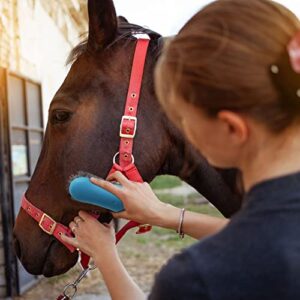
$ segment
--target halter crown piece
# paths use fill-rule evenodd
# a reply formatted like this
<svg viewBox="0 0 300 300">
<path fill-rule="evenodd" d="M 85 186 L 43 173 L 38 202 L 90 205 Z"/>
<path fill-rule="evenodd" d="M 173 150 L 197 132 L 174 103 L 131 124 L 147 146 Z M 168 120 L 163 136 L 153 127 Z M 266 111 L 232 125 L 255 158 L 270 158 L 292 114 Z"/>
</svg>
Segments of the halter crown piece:
<svg viewBox="0 0 300 300">
<path fill-rule="evenodd" d="M 275 84 L 280 91 L 282 95 L 285 99 L 284 100 L 290 102 L 288 103 L 294 102 L 294 104 L 298 104 L 300 101 L 300 31 L 298 31 L 293 38 L 292 38 L 283 54 L 280 57 L 277 63 L 271 65 L 270 69 L 273 80 Z"/>
</svg>

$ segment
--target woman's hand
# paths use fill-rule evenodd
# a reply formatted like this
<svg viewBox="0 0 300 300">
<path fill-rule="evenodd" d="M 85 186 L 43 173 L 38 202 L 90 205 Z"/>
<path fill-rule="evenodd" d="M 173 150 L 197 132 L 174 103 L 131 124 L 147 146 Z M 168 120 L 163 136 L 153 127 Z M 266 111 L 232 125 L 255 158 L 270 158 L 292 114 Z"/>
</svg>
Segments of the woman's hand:
<svg viewBox="0 0 300 300">
<path fill-rule="evenodd" d="M 68 243 L 79 249 L 93 258 L 94 260 L 105 259 L 112 254 L 115 254 L 116 250 L 115 243 L 115 233 L 114 228 L 112 224 L 102 224 L 96 219 L 89 214 L 83 211 L 79 211 L 79 216 L 75 217 L 73 221 L 68 225 L 76 237 L 72 238 L 66 236 L 62 236 L 63 240 Z"/>
<path fill-rule="evenodd" d="M 80 211 L 78 215 L 69 225 L 76 238 L 71 238 L 66 236 L 62 236 L 63 240 L 68 243 L 79 249 L 93 258 L 95 264 L 99 269 L 108 288 L 112 299 L 147 299 L 141 289 L 137 286 L 124 267 L 118 255 L 115 244 L 115 236 L 113 226 L 110 224 L 102 224 L 86 212 Z"/>
<path fill-rule="evenodd" d="M 124 203 L 125 211 L 118 213 L 113 213 L 114 218 L 122 218 L 135 221 L 143 224 L 160 225 L 160 219 L 164 217 L 164 213 L 165 209 L 168 205 L 160 201 L 156 196 L 148 183 L 141 183 L 133 182 L 127 179 L 121 172 L 118 171 L 108 176 L 107 181 L 95 178 L 91 178 L 91 182 L 99 186 L 116 195 Z M 122 188 L 118 188 L 108 181 L 115 181 L 119 182 L 122 186 Z"/>
</svg>

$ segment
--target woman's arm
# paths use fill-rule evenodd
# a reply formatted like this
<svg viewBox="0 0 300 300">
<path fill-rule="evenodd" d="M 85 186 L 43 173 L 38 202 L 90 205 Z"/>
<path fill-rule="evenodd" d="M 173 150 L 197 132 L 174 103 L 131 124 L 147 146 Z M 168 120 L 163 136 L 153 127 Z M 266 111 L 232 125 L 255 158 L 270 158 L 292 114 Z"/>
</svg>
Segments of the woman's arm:
<svg viewBox="0 0 300 300">
<path fill-rule="evenodd" d="M 94 255 L 94 261 L 96 265 L 102 274 L 104 280 L 111 296 L 112 300 L 143 300 L 147 297 L 130 276 L 121 261 L 117 251 L 115 250 L 109 255 L 104 258 L 101 252 L 97 252 L 99 253 Z"/>
<path fill-rule="evenodd" d="M 108 180 L 113 180 L 117 181 L 122 185 L 121 189 L 115 186 L 108 181 L 92 178 L 91 181 L 95 184 L 113 193 L 120 198 L 124 205 L 126 211 L 112 214 L 117 218 L 123 218 L 141 223 L 177 230 L 179 225 L 181 209 L 175 207 L 160 201 L 153 192 L 149 184 L 145 183 L 138 183 L 129 181 L 122 173 L 117 172 L 108 177 Z M 184 233 L 198 239 L 215 233 L 222 229 L 228 222 L 229 220 L 187 211 L 184 216 L 183 225 L 182 229 Z"/>
<path fill-rule="evenodd" d="M 201 239 L 205 237 L 216 233 L 224 228 L 228 224 L 229 220 L 222 218 L 214 217 L 203 214 L 187 211 L 186 211 L 184 215 L 182 226 L 182 232 L 196 239 Z M 165 204 L 158 213 L 157 218 L 154 225 L 159 226 L 165 228 L 177 230 L 179 224 L 181 209 L 178 208 L 171 205 Z"/>
<path fill-rule="evenodd" d="M 112 299 L 115 300 L 143 300 L 147 298 L 141 289 L 140 289 L 127 272 L 119 257 L 115 243 L 115 232 L 112 225 L 104 224 L 100 223 L 86 212 L 80 211 L 78 216 L 69 225 L 75 236 L 75 238 L 71 238 L 66 236 L 62 236 L 63 240 L 68 243 L 79 249 L 93 258 L 94 262 L 102 274 Z"/>
</svg>

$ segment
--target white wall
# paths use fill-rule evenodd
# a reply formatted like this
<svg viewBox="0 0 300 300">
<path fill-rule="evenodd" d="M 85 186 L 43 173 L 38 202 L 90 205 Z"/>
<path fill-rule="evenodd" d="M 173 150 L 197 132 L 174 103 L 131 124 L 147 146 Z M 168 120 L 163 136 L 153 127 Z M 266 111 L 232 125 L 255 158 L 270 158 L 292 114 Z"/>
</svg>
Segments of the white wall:
<svg viewBox="0 0 300 300">
<path fill-rule="evenodd" d="M 127 18 L 131 22 L 146 26 L 166 36 L 176 34 L 181 27 L 185 24 L 187 20 L 195 14 L 201 8 L 209 3 L 214 2 L 210 0 L 155 0 L 151 1 L 145 0 L 114 0 L 114 1 L 118 15 L 121 15 Z M 280 0 L 276 1 L 285 5 L 300 17 L 300 0 Z"/>
<path fill-rule="evenodd" d="M 126 17 L 130 22 L 145 26 L 150 28 L 165 36 L 173 35 L 177 33 L 178 31 L 190 17 L 196 13 L 199 9 L 211 1 L 207 0 L 156 0 L 152 1 L 142 0 L 114 0 L 117 12 L 117 14 Z"/>
<path fill-rule="evenodd" d="M 300 1 L 298 0 L 276 0 L 276 2 L 283 4 L 285 6 L 295 13 L 299 18 L 300 16 Z"/>
<path fill-rule="evenodd" d="M 42 7 L 38 0 L 33 10 L 30 6 L 27 1 L 19 1 L 19 14 L 20 36 L 20 54 L 21 56 L 20 73 L 42 83 L 42 92 L 44 107 L 44 119 L 46 124 L 47 118 L 48 108 L 53 96 L 63 81 L 69 69 L 65 65 L 66 59 L 72 47 L 53 21 Z M 75 31 L 74 36 L 80 36 Z"/>
</svg>

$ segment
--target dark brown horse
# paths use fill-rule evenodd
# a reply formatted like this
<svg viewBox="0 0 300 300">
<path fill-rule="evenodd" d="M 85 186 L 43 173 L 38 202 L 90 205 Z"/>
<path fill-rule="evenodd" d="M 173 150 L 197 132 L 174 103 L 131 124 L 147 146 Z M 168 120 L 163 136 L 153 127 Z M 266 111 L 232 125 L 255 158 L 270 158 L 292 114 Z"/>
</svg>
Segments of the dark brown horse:
<svg viewBox="0 0 300 300">
<path fill-rule="evenodd" d="M 67 225 L 77 214 L 79 209 L 90 209 L 86 206 L 82 206 L 71 201 L 66 188 L 70 176 L 82 170 L 102 177 L 106 176 L 112 165 L 112 159 L 119 146 L 119 125 L 123 113 L 136 39 L 132 35 L 133 30 L 146 33 L 151 37 L 151 41 L 146 63 L 138 114 L 138 130 L 135 140 L 134 153 L 136 164 L 145 181 L 149 182 L 158 174 L 172 174 L 178 176 L 193 186 L 208 199 L 226 216 L 231 215 L 240 208 L 240 198 L 235 191 L 235 175 L 231 172 L 220 172 L 209 166 L 205 159 L 188 143 L 180 132 L 168 121 L 155 96 L 153 81 L 153 71 L 161 49 L 161 39 L 157 33 L 126 22 L 123 18 L 118 20 L 112 0 L 90 0 L 88 4 L 89 12 L 89 35 L 87 41 L 80 45 L 73 51 L 71 60 L 73 64 L 69 73 L 50 105 L 48 122 L 42 151 L 33 177 L 26 194 L 30 201 L 57 221 Z M 23 265 L 30 273 L 51 276 L 63 273 L 70 269 L 77 261 L 77 253 L 71 253 L 55 239 L 42 231 L 34 220 L 21 209 L 16 221 L 14 229 L 15 250 Z"/>
</svg>

